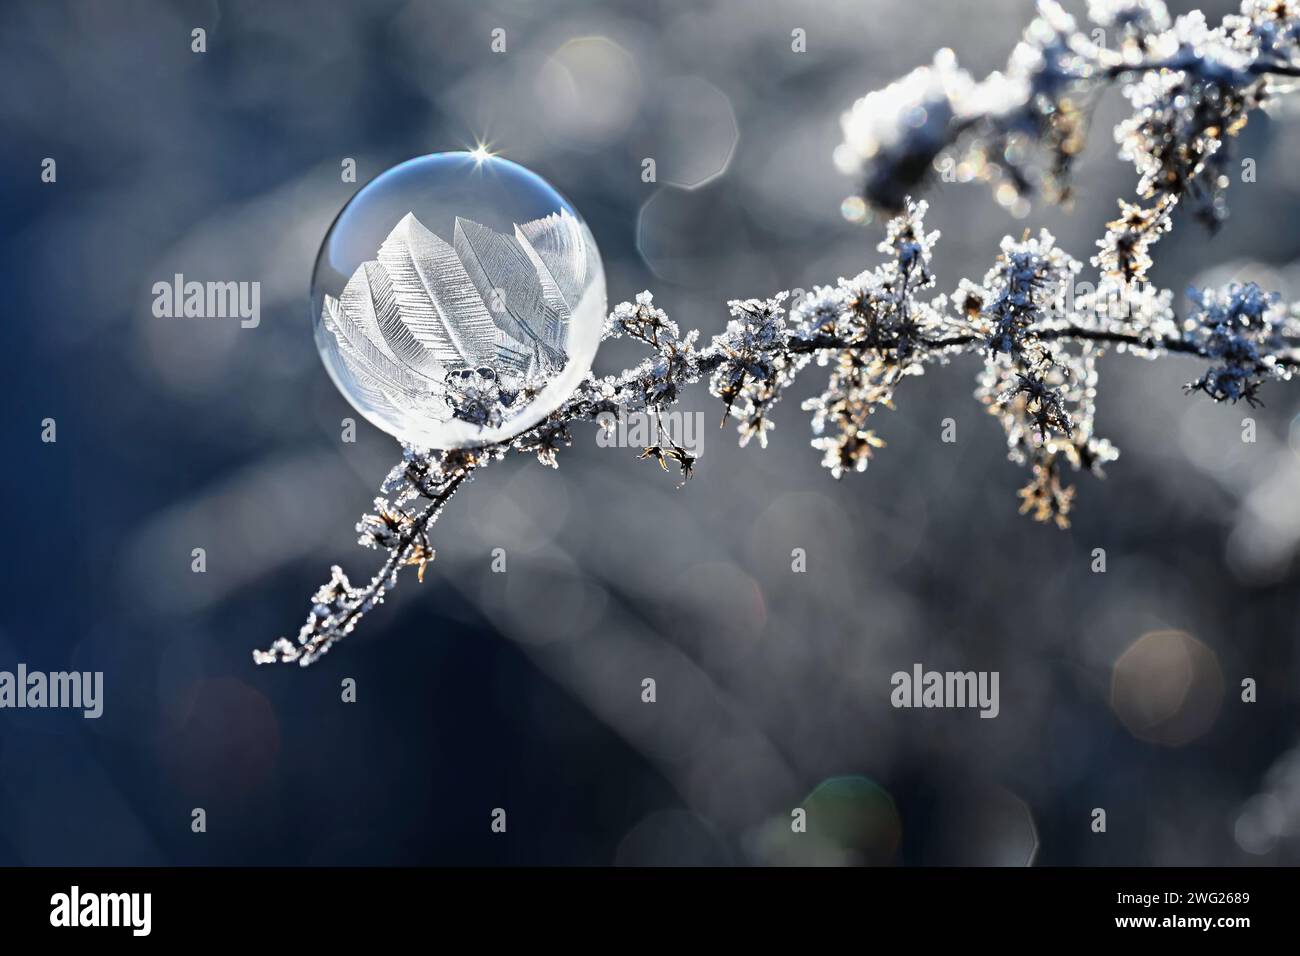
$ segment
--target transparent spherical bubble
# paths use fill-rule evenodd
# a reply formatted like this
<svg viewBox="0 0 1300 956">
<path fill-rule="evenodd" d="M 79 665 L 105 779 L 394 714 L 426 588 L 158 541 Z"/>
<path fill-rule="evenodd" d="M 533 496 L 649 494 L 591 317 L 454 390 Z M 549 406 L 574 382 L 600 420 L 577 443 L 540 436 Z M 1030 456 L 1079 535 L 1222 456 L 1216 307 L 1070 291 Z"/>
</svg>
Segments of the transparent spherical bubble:
<svg viewBox="0 0 1300 956">
<path fill-rule="evenodd" d="M 443 449 L 474 446 L 504 440 L 530 428 L 564 402 L 591 369 L 607 311 L 603 266 L 592 234 L 573 206 L 542 178 L 513 162 L 479 153 L 453 152 L 414 158 L 383 173 L 358 192 L 334 221 L 318 254 L 311 286 L 316 346 L 336 386 L 364 417 L 390 434 L 417 447 Z"/>
</svg>

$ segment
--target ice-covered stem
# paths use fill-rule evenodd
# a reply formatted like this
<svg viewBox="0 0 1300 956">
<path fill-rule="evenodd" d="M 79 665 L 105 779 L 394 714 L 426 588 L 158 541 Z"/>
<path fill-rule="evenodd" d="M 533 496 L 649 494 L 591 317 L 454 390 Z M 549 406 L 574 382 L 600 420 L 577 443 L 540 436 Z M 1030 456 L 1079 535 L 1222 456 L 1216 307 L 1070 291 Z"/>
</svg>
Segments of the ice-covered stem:
<svg viewBox="0 0 1300 956">
<path fill-rule="evenodd" d="M 676 402 L 682 389 L 717 366 L 719 356 L 715 349 L 695 350 L 696 331 L 682 336 L 678 328 L 653 302 L 650 292 L 642 292 L 633 303 L 622 303 L 610 315 L 604 331 L 605 338 L 629 337 L 647 345 L 652 354 L 641 363 L 617 376 L 599 378 L 589 375 L 568 400 L 535 427 L 507 441 L 475 449 L 427 452 L 404 445 L 402 461 L 391 470 L 380 489 L 386 497 L 375 498 L 373 511 L 362 516 L 356 527 L 361 545 L 387 552 L 387 558 L 367 585 L 355 588 L 338 566 L 333 566 L 331 580 L 315 593 L 309 613 L 295 641 L 281 636 L 266 650 L 253 651 L 254 662 L 311 664 L 354 630 L 361 619 L 383 601 L 404 567 L 416 566 L 420 581 L 435 553 L 428 534 L 450 498 L 485 465 L 510 453 L 534 454 L 541 463 L 556 468 L 558 451 L 572 443 L 569 427 L 575 423 L 605 421 L 619 413 L 644 412 L 658 416 L 661 409 Z M 674 460 L 684 480 L 690 477 L 696 459 L 674 441 L 642 449 L 641 458 L 654 458 L 665 468 Z"/>
<path fill-rule="evenodd" d="M 1271 101 L 1281 89 L 1276 79 L 1300 75 L 1300 4 L 1292 0 L 1244 0 L 1239 11 L 1212 28 L 1198 10 L 1171 21 L 1162 0 L 1089 0 L 1089 24 L 1083 28 L 1053 0 L 1039 0 L 1038 13 L 1011 54 L 1005 69 L 978 81 L 959 67 L 951 50 L 940 50 L 932 63 L 857 101 L 843 117 L 844 142 L 836 151 L 837 166 L 857 179 L 866 205 L 894 214 L 941 168 L 960 181 L 989 181 L 1001 203 L 1024 210 L 1030 197 L 1045 192 L 1050 198 L 1069 198 L 1072 165 L 1085 144 L 1091 112 L 1100 93 L 1118 83 L 1133 110 L 1114 130 L 1122 157 L 1132 162 L 1139 173 L 1138 196 L 1167 215 L 1170 203 L 1186 198 L 1204 221 L 1216 225 L 1226 214 L 1223 202 L 1230 141 L 1245 124 L 1251 112 Z"/>
<path fill-rule="evenodd" d="M 953 296 L 921 297 L 936 285 L 929 264 L 938 233 L 924 229 L 925 203 L 908 203 L 879 246 L 887 257 L 880 266 L 816 290 L 786 310 L 788 295 L 730 302 L 731 320 L 706 348 L 696 349 L 697 331 L 683 335 L 646 292 L 615 309 L 606 325 L 606 338 L 625 336 L 646 345 L 651 355 L 618 376 L 588 377 L 565 403 L 534 428 L 510 440 L 482 448 L 431 454 L 408 447 L 381 487 L 384 494 L 358 524 L 359 543 L 388 553 L 379 571 L 365 587 L 354 588 L 339 568 L 317 593 L 296 642 L 281 637 L 255 661 L 310 664 L 353 630 L 363 616 L 380 603 L 404 566 L 423 568 L 435 557 L 428 531 L 451 496 L 487 463 L 511 453 L 530 453 L 554 468 L 574 423 L 606 423 L 622 412 L 655 414 L 677 402 L 684 388 L 705 375 L 724 408 L 723 420 L 738 419 L 741 445 L 756 437 L 766 445 L 774 406 L 812 362 L 830 369 L 825 389 L 802 405 L 812 413 L 813 443 L 836 478 L 863 469 L 883 441 L 866 424 L 878 408 L 890 408 L 901 381 L 959 354 L 984 355 L 976 394 L 1006 429 L 1011 457 L 1030 469 L 1031 481 L 1021 490 L 1022 510 L 1065 527 L 1074 498 L 1067 471 L 1098 471 L 1118 454 L 1110 443 L 1093 435 L 1096 359 L 1107 345 L 1151 358 L 1173 353 L 1205 358 L 1215 364 L 1187 387 L 1219 401 L 1256 400 L 1266 378 L 1286 378 L 1300 363 L 1298 314 L 1251 284 L 1193 293 L 1195 309 L 1181 326 L 1173 322 L 1168 292 L 1126 285 L 1126 302 L 1072 293 L 1080 264 L 1056 247 L 1051 234 L 1004 240 L 999 258 L 981 282 L 962 281 Z M 677 463 L 684 482 L 692 474 L 695 458 L 673 441 L 643 449 L 639 457 Z"/>
<path fill-rule="evenodd" d="M 1081 470 L 1096 473 L 1119 454 L 1111 443 L 1094 435 L 1097 360 L 1107 346 L 1151 358 L 1172 354 L 1199 356 L 1213 363 L 1189 388 L 1221 401 L 1255 401 L 1265 379 L 1286 378 L 1300 363 L 1297 313 L 1250 284 L 1192 293 L 1194 309 L 1181 325 L 1173 319 L 1172 293 L 1137 282 L 1114 282 L 1100 256 L 1093 260 L 1100 270 L 1096 286 L 1078 283 L 1082 265 L 1057 247 L 1050 233 L 1004 239 L 996 262 L 980 282 L 963 280 L 951 296 L 932 294 L 931 251 L 939 233 L 924 229 L 925 204 L 908 201 L 879 248 L 887 257 L 882 265 L 809 294 L 786 311 L 786 296 L 732 303 L 733 321 L 715 343 L 723 357 L 711 383 L 727 414 L 738 418 L 741 444 L 756 434 L 764 443 L 772 426 L 769 411 L 813 360 L 831 369 L 824 390 L 802 406 L 813 412 L 814 446 L 823 451 L 823 462 L 836 477 L 864 469 L 883 441 L 867 424 L 878 408 L 891 408 L 901 382 L 963 353 L 984 355 L 976 394 L 1006 430 L 1010 457 L 1030 470 L 1030 481 L 1021 491 L 1022 511 L 1066 527 L 1074 496 L 1067 474 Z"/>
<path fill-rule="evenodd" d="M 385 484 L 385 491 L 395 482 L 393 476 L 400 474 L 403 489 L 398 505 L 377 497 L 374 512 L 364 515 L 357 526 L 360 543 L 387 551 L 387 557 L 376 575 L 363 587 L 354 587 L 338 565 L 331 567 L 331 579 L 313 595 L 311 608 L 295 642 L 281 636 L 266 651 L 253 651 L 254 663 L 296 662 L 305 667 L 327 652 L 333 644 L 349 635 L 364 615 L 383 602 L 386 592 L 396 585 L 399 571 L 406 566 L 417 565 L 419 578 L 423 580 L 425 567 L 436 555 L 429 541 L 428 530 L 452 496 L 493 455 L 486 449 L 447 452 L 438 457 L 422 455 L 407 447 L 403 462 L 394 468 Z M 402 502 L 418 496 L 426 502 L 416 511 L 406 509 Z"/>
</svg>

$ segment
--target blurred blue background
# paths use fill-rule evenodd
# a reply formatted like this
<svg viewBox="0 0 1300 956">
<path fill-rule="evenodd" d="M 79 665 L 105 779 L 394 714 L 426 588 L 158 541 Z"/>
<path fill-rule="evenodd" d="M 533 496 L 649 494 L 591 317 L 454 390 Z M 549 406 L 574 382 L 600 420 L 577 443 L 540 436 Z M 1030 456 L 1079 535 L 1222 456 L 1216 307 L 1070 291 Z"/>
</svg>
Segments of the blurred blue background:
<svg viewBox="0 0 1300 956">
<path fill-rule="evenodd" d="M 1021 474 L 1006 458 L 1000 428 L 973 400 L 974 358 L 907 383 L 877 429 L 889 444 L 866 473 L 836 484 L 820 466 L 798 401 L 784 403 L 768 450 L 735 448 L 734 431 L 708 431 L 697 479 L 684 489 L 630 451 L 601 449 L 583 428 L 555 472 L 520 459 L 490 468 L 456 499 L 434 532 L 438 557 L 422 585 L 411 575 L 355 635 L 314 668 L 253 668 L 249 651 L 296 629 L 333 562 L 364 581 L 378 564 L 351 530 L 395 457 L 395 443 L 362 421 L 357 444 L 340 442 L 340 419 L 354 414 L 331 384 L 311 344 L 309 269 L 328 223 L 364 181 L 410 156 L 485 143 L 550 180 L 586 216 L 605 256 L 612 305 L 647 287 L 676 320 L 709 336 L 725 325 L 725 300 L 823 284 L 875 264 L 879 228 L 844 223 L 838 206 L 851 187 L 830 166 L 842 109 L 949 45 L 976 75 L 1001 66 L 1033 9 L 1028 0 L 986 0 L 975 15 L 940 0 L 622 2 L 16 3 L 0 7 L 0 250 L 9 366 L 1 477 L 8 546 L 0 605 L 0 668 L 103 670 L 107 695 L 101 720 L 58 711 L 0 711 L 0 864 L 1275 863 L 1300 861 L 1300 753 L 1297 744 L 1300 391 L 1270 384 L 1259 412 L 1184 397 L 1194 366 L 1111 356 L 1102 362 L 1098 429 L 1122 448 L 1106 482 L 1081 481 L 1074 529 L 1064 534 L 1015 515 Z M 1239 144 L 1258 164 L 1258 182 L 1233 186 L 1231 220 L 1212 242 L 1189 221 L 1158 245 L 1156 280 L 1171 287 L 1247 274 L 1299 299 L 1300 122 L 1256 117 Z M 941 292 L 988 269 L 1001 234 L 1046 224 L 1082 260 L 1136 177 L 1115 155 L 1109 132 L 1123 105 L 1115 94 L 1099 108 L 1072 213 L 1042 207 L 1015 221 L 979 185 L 945 184 L 931 194 Z M 1001 715 L 891 709 L 889 675 L 913 666 L 1001 671 Z M 155 319 L 151 286 L 180 272 L 190 279 L 261 282 L 262 321 Z M 720 409 L 698 389 L 684 406 L 715 421 Z M 612 346 L 597 367 L 612 372 L 635 354 Z M 794 806 L 809 809 L 809 834 L 789 833 Z M 1240 702 L 1242 678 L 1259 681 L 1259 703 Z M 508 810 L 508 834 L 489 832 L 494 807 Z M 1239 441 L 1245 414 L 1259 421 L 1258 442 Z M 1108 833 L 1090 832 L 1092 807 L 1108 810 Z M 794 547 L 808 551 L 808 574 L 790 573 Z M 489 573 L 495 547 L 508 552 L 508 574 Z M 207 549 L 207 573 L 191 573 L 191 548 Z M 642 678 L 657 679 L 658 703 L 641 703 Z M 190 832 L 193 807 L 207 810 L 208 833 Z M 57 183 L 40 182 L 42 158 L 57 159 Z M 959 423 L 955 446 L 938 440 L 946 417 Z M 641 182 L 642 158 L 656 158 L 658 183 Z M 57 419 L 57 444 L 39 441 L 45 417 Z M 190 52 L 193 28 L 207 30 L 207 53 Z M 1107 574 L 1088 569 L 1096 547 L 1107 549 Z M 359 700 L 342 704 L 339 682 L 351 677 Z M 794 28 L 807 30 L 807 53 L 791 52 Z M 506 30 L 506 53 L 489 49 L 494 28 Z M 340 181 L 349 156 L 360 182 Z"/>
</svg>

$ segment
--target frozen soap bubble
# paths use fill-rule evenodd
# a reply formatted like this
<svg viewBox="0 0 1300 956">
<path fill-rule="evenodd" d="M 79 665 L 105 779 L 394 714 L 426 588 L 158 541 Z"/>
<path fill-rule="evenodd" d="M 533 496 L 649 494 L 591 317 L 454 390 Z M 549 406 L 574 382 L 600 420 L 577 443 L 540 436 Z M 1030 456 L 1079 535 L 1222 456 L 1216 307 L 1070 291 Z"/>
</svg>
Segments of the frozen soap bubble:
<svg viewBox="0 0 1300 956">
<path fill-rule="evenodd" d="M 541 177 L 514 163 L 477 152 L 452 152 L 412 159 L 384 172 L 358 192 L 334 221 L 317 256 L 311 288 L 315 338 L 322 360 L 340 391 L 366 419 L 399 439 L 426 450 L 468 447 L 504 440 L 527 430 L 564 402 L 591 369 L 607 312 L 603 266 L 592 234 L 573 206 Z"/>
</svg>

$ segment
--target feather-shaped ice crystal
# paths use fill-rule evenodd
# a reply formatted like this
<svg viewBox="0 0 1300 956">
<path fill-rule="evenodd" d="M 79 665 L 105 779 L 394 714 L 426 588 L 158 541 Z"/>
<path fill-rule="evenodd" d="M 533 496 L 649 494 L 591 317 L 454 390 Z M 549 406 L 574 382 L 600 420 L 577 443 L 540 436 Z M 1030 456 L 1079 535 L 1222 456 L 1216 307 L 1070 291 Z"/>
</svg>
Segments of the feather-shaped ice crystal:
<svg viewBox="0 0 1300 956">
<path fill-rule="evenodd" d="M 604 316 L 605 289 L 598 251 L 587 227 L 567 209 L 515 226 L 510 235 L 457 216 L 450 244 L 428 229 L 409 212 L 392 229 L 372 259 L 357 267 L 338 298 L 324 296 L 321 319 L 336 379 L 346 396 L 370 419 L 403 440 L 424 447 L 452 448 L 500 440 L 530 428 L 563 401 L 590 367 Z"/>
</svg>

